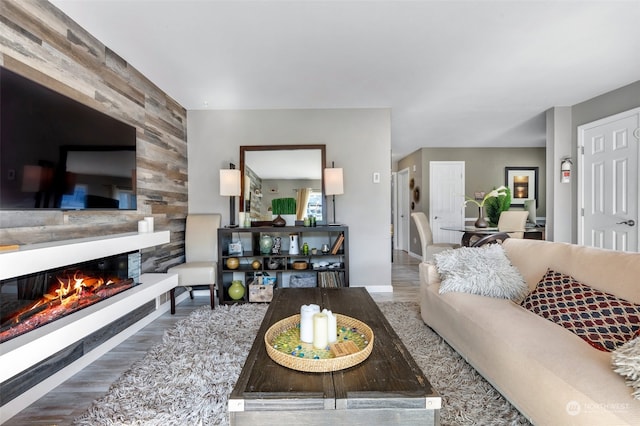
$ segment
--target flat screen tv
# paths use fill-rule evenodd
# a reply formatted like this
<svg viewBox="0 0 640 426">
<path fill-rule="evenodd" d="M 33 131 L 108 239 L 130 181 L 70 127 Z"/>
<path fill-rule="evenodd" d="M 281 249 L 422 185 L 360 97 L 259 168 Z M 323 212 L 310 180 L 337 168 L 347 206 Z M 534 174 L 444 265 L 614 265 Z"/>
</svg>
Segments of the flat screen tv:
<svg viewBox="0 0 640 426">
<path fill-rule="evenodd" d="M 5 68 L 0 67 L 0 210 L 56 209 L 71 210 L 94 209 L 113 209 L 136 210 L 136 128 L 129 125 L 39 84 Z"/>
</svg>

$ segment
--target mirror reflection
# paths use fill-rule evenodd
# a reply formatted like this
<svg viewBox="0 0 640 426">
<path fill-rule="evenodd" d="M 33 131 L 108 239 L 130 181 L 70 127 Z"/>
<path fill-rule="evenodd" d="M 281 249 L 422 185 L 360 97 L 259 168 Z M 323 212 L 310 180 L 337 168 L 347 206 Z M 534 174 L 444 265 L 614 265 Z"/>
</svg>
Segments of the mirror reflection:
<svg viewBox="0 0 640 426">
<path fill-rule="evenodd" d="M 267 146 L 240 146 L 240 165 L 243 189 L 240 199 L 240 211 L 248 213 L 252 221 L 271 221 L 274 217 L 272 203 L 274 199 L 295 199 L 296 212 L 288 217 L 291 222 L 313 216 L 319 221 L 324 220 L 323 195 L 323 170 L 325 162 L 325 145 L 269 145 Z"/>
</svg>

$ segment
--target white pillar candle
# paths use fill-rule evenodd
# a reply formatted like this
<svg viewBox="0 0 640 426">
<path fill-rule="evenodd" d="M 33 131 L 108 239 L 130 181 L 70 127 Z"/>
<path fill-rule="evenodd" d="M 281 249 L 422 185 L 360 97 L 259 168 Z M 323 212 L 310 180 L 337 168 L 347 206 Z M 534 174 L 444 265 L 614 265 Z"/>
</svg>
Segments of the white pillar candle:
<svg viewBox="0 0 640 426">
<path fill-rule="evenodd" d="M 329 310 L 325 309 L 321 312 L 328 316 L 328 342 L 333 343 L 337 341 L 337 321 L 336 316 Z"/>
<path fill-rule="evenodd" d="M 144 219 L 147 223 L 148 227 L 147 232 L 154 232 L 154 217 L 145 217 Z"/>
<path fill-rule="evenodd" d="M 322 313 L 317 313 L 313 315 L 313 347 L 316 349 L 325 349 L 328 344 L 328 318 L 326 314 Z"/>
<path fill-rule="evenodd" d="M 320 306 L 313 304 L 308 305 L 302 305 L 300 313 L 301 317 L 300 328 L 300 341 L 307 343 L 312 343 L 314 331 L 313 330 L 313 315 L 320 312 Z"/>
<path fill-rule="evenodd" d="M 140 220 L 139 222 L 138 220 L 138 232 L 140 233 L 144 233 L 148 232 L 148 222 L 144 220 Z"/>
</svg>

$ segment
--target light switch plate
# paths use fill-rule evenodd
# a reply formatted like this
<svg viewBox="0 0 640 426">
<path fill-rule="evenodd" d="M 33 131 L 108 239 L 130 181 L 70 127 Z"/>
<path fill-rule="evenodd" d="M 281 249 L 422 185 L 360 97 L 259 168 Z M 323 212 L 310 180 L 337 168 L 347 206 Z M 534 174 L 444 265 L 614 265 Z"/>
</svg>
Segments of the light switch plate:
<svg viewBox="0 0 640 426">
<path fill-rule="evenodd" d="M 373 175 L 373 183 L 380 183 L 380 173 L 378 172 L 374 172 Z"/>
</svg>

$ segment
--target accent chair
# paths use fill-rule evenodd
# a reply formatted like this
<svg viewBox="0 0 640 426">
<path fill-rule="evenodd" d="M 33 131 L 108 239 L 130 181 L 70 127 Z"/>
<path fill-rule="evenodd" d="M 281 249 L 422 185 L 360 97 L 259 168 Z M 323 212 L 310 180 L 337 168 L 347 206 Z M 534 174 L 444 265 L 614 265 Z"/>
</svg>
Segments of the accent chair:
<svg viewBox="0 0 640 426">
<path fill-rule="evenodd" d="M 523 239 L 525 228 L 528 215 L 528 211 L 518 210 L 508 210 L 502 212 L 499 217 L 498 226 L 498 231 L 508 233 L 511 238 L 516 238 Z"/>
<path fill-rule="evenodd" d="M 193 288 L 208 286 L 210 291 L 210 299 L 211 309 L 214 309 L 215 301 L 215 287 L 216 283 L 218 250 L 217 243 L 217 231 L 221 223 L 221 214 L 189 214 L 186 219 L 185 240 L 185 263 L 169 268 L 167 272 L 178 274 L 179 282 L 178 287 L 185 287 L 193 300 Z M 170 290 L 171 306 L 171 313 L 175 314 L 175 288 Z"/>
<path fill-rule="evenodd" d="M 410 214 L 415 223 L 421 240 L 422 256 L 423 261 L 426 262 L 432 260 L 435 253 L 441 252 L 450 249 L 459 248 L 460 244 L 450 243 L 433 243 L 433 234 L 428 220 L 426 216 L 423 212 L 415 212 Z"/>
</svg>

